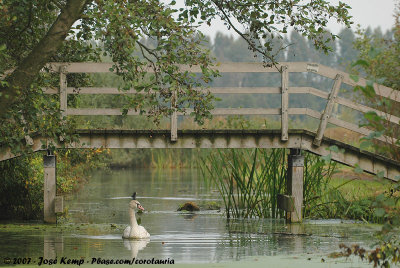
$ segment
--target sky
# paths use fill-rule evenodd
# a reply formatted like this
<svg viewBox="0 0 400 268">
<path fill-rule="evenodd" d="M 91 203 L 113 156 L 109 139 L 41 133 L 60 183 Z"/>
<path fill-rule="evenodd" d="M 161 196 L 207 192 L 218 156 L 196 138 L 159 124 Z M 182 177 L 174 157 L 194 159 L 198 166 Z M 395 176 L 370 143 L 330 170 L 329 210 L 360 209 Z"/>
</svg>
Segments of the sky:
<svg viewBox="0 0 400 268">
<path fill-rule="evenodd" d="M 362 28 L 367 28 L 369 25 L 373 28 L 380 26 L 383 32 L 384 32 L 392 27 L 394 23 L 394 18 L 393 16 L 396 2 L 400 2 L 400 0 L 341 0 L 352 7 L 350 14 L 353 18 L 354 24 L 352 28 L 355 29 L 357 24 L 360 24 Z M 214 21 L 211 27 L 203 26 L 200 28 L 202 32 L 209 36 L 214 37 L 217 31 L 225 33 L 230 33 L 223 24 L 222 22 Z M 329 28 L 333 33 L 337 34 L 343 27 L 333 22 L 329 24 Z M 337 4 L 339 0 L 330 0 L 333 4 Z"/>
</svg>

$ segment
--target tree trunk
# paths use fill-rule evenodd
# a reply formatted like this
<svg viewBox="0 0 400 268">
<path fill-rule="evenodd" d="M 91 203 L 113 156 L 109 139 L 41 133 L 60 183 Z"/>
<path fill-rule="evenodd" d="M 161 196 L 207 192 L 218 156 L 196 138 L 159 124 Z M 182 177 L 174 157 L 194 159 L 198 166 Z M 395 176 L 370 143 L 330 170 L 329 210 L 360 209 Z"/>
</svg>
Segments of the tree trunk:
<svg viewBox="0 0 400 268">
<path fill-rule="evenodd" d="M 27 57 L 25 58 L 7 78 L 8 86 L 0 88 L 0 119 L 10 110 L 13 104 L 17 101 L 20 94 L 26 90 L 30 86 L 41 70 L 49 60 L 57 51 L 60 48 L 72 26 L 81 16 L 86 4 L 91 0 L 68 0 L 65 6 L 61 11 L 59 15 L 45 36 L 40 41 Z"/>
</svg>

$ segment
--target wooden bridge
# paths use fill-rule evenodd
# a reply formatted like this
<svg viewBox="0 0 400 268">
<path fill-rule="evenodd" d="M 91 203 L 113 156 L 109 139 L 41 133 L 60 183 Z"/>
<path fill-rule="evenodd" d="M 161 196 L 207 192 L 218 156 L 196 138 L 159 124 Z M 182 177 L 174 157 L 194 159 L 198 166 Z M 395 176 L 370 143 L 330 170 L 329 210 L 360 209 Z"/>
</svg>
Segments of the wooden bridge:
<svg viewBox="0 0 400 268">
<path fill-rule="evenodd" d="M 361 78 L 356 82 L 346 73 L 315 63 L 293 62 L 291 63 L 282 63 L 276 66 L 267 68 L 260 63 L 224 63 L 216 67 L 222 75 L 226 73 L 280 73 L 280 87 L 227 87 L 209 88 L 210 92 L 214 94 L 280 94 L 280 108 L 217 108 L 211 111 L 211 115 L 238 115 L 245 116 L 256 115 L 260 116 L 273 115 L 280 117 L 280 129 L 238 130 L 215 129 L 211 130 L 184 130 L 179 128 L 178 117 L 186 114 L 175 112 L 171 115 L 170 129 L 162 130 L 78 130 L 80 142 L 69 144 L 63 144 L 59 141 L 51 140 L 44 137 L 27 137 L 27 145 L 34 151 L 43 150 L 42 144 L 53 144 L 57 147 L 78 148 L 241 148 L 290 148 L 288 180 L 288 195 L 280 198 L 284 207 L 288 212 L 288 217 L 293 221 L 301 220 L 303 160 L 300 151 L 304 150 L 323 156 L 330 154 L 333 160 L 352 167 L 358 167 L 371 174 L 381 174 L 391 180 L 399 180 L 400 172 L 400 163 L 377 154 L 362 150 L 345 142 L 338 136 L 324 137 L 329 123 L 367 137 L 373 131 L 333 116 L 334 107 L 340 105 L 362 113 L 373 111 L 385 118 L 397 127 L 400 122 L 400 118 L 345 98 L 338 96 L 342 84 L 366 86 L 366 80 Z M 113 64 L 106 63 L 48 63 L 49 71 L 60 73 L 60 87 L 56 89 L 47 88 L 44 93 L 60 95 L 60 106 L 64 116 L 122 115 L 121 109 L 97 109 L 69 108 L 67 102 L 68 94 L 78 94 L 75 88 L 68 87 L 66 80 L 66 73 L 108 73 Z M 333 85 L 329 93 L 312 87 L 289 87 L 289 74 L 294 73 L 308 73 L 310 72 L 333 80 Z M 326 100 L 325 109 L 321 112 L 308 108 L 289 107 L 289 94 L 309 94 Z M 302 115 L 319 120 L 318 127 L 311 132 L 303 127 L 299 129 L 289 129 L 289 115 Z M 79 87 L 79 94 L 138 94 L 135 90 L 121 91 L 117 88 L 101 87 Z M 55 189 L 52 182 L 44 187 L 51 187 L 50 195 L 45 193 L 45 220 L 51 222 L 55 220 L 54 207 Z M 377 95 L 400 103 L 400 93 L 381 85 L 373 84 Z M 45 169 L 49 171 L 50 177 L 55 176 L 55 160 L 45 160 Z M 8 148 L 1 148 L 0 153 L 0 161 L 15 157 Z M 383 143 L 396 141 L 396 137 L 377 137 Z M 182 71 L 200 72 L 200 68 L 181 66 Z M 128 111 L 127 115 L 139 115 L 139 112 Z"/>
</svg>

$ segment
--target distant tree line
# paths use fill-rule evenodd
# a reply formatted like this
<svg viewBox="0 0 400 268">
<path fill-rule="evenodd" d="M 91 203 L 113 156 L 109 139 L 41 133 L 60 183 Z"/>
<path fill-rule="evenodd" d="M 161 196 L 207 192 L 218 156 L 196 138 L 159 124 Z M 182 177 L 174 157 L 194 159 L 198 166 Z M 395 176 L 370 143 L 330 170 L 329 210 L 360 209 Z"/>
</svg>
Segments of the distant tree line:
<svg viewBox="0 0 400 268">
<path fill-rule="evenodd" d="M 316 49 L 311 41 L 297 32 L 293 31 L 284 38 L 274 41 L 272 49 L 277 53 L 277 61 L 282 62 L 313 62 L 341 70 L 350 72 L 354 71 L 350 66 L 359 59 L 360 54 L 358 50 L 355 46 L 356 41 L 366 36 L 367 37 L 379 40 L 393 40 L 394 36 L 393 30 L 389 30 L 383 33 L 380 27 L 374 29 L 358 30 L 356 32 L 349 28 L 342 29 L 338 34 L 340 38 L 330 42 L 331 51 L 327 53 Z M 218 33 L 212 41 L 209 37 L 208 47 L 218 62 L 261 62 L 262 58 L 249 51 L 246 42 L 239 38 L 235 38 L 228 34 Z M 279 87 L 281 82 L 279 74 L 225 74 L 220 78 L 216 78 L 211 84 L 211 86 L 218 87 L 224 87 L 228 86 L 237 87 L 267 86 Z M 239 107 L 280 108 L 280 100 L 279 95 L 266 95 L 254 94 L 245 96 L 245 98 L 232 95 L 228 97 L 224 94 L 224 101 L 217 103 L 216 107 Z M 290 82 L 290 86 L 310 86 L 324 91 L 329 92 L 333 85 L 333 81 L 311 73 L 306 74 L 291 74 L 289 78 Z M 325 108 L 325 100 L 311 96 L 296 95 L 296 98 L 290 98 L 290 107 L 300 108 L 308 107 L 321 111 Z M 347 94 L 346 97 L 354 93 L 350 88 L 343 85 L 342 89 L 340 94 Z"/>
</svg>

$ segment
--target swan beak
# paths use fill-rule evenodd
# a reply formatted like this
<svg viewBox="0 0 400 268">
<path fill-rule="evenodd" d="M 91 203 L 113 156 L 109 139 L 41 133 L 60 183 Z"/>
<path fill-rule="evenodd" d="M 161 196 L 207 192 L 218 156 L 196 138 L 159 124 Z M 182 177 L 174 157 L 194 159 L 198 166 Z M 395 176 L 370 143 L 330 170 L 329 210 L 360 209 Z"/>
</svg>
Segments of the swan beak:
<svg viewBox="0 0 400 268">
<path fill-rule="evenodd" d="M 143 208 L 144 207 L 139 204 L 137 207 L 139 208 L 137 209 L 140 209 L 142 211 L 146 210 Z"/>
</svg>

